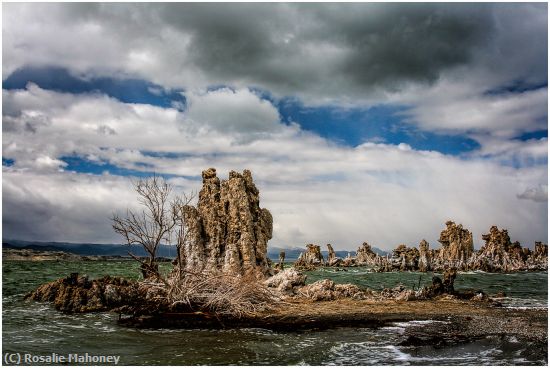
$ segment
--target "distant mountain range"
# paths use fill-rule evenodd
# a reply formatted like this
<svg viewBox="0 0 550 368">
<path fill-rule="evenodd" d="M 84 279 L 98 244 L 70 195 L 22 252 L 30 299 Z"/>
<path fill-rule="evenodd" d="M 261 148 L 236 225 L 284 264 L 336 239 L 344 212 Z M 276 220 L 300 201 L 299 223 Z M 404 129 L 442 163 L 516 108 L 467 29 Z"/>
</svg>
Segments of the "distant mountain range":
<svg viewBox="0 0 550 368">
<path fill-rule="evenodd" d="M 128 251 L 137 256 L 147 256 L 146 252 L 139 246 L 128 246 L 121 244 L 104 244 L 82 243 L 52 242 L 43 242 L 16 240 L 3 240 L 2 244 L 2 248 L 29 249 L 43 251 L 60 251 L 72 253 L 84 256 L 128 256 Z M 289 261 L 296 260 L 301 252 L 305 252 L 305 248 L 294 247 L 290 248 L 272 247 L 268 247 L 268 256 L 272 261 L 277 261 L 279 257 L 279 253 L 284 250 L 285 252 L 285 259 Z M 176 251 L 174 246 L 160 245 L 157 256 L 161 257 L 172 258 L 176 257 Z M 336 250 L 335 252 L 338 257 L 345 258 L 348 254 L 355 255 L 355 251 Z M 389 253 L 374 247 L 371 250 L 383 256 Z M 324 250 L 321 252 L 325 258 L 328 256 L 328 251 Z"/>
</svg>

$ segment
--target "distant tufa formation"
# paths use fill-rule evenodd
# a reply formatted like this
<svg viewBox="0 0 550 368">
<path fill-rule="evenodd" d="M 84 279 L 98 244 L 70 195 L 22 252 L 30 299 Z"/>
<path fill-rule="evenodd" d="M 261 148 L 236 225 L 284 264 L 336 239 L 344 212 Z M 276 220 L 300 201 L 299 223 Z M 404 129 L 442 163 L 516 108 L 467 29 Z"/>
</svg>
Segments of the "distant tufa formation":
<svg viewBox="0 0 550 368">
<path fill-rule="evenodd" d="M 434 264 L 439 264 L 460 269 L 464 268 L 469 258 L 474 252 L 473 237 L 472 233 L 461 225 L 457 225 L 451 221 L 446 221 L 446 228 L 441 232 L 439 242 L 441 243 L 441 247 L 438 252 L 437 256 L 434 260 Z"/>
<path fill-rule="evenodd" d="M 383 264 L 384 258 L 383 258 L 372 250 L 371 246 L 365 241 L 358 249 L 356 253 L 355 263 L 358 265 L 364 265 L 368 264 L 370 265 L 379 266 Z"/>
<path fill-rule="evenodd" d="M 183 209 L 187 228 L 187 234 L 181 256 L 182 262 L 179 266 L 189 272 L 224 273 L 247 276 L 251 275 L 258 278 L 264 278 L 272 274 L 267 258 L 267 242 L 272 236 L 273 221 L 269 211 L 259 207 L 259 192 L 254 183 L 250 170 L 244 170 L 242 174 L 231 170 L 228 180 L 219 180 L 213 167 L 202 172 L 203 186 L 200 192 L 197 207 L 187 206 Z"/>
<path fill-rule="evenodd" d="M 510 238 L 506 229 L 499 230 L 497 226 L 492 226 L 488 234 L 483 235 L 482 238 L 486 243 L 468 262 L 468 267 L 472 269 L 480 269 L 488 272 L 503 271 L 509 271 L 535 269 L 547 269 L 548 261 L 548 249 L 547 245 L 540 242 L 535 242 L 535 248 L 533 252 L 527 248 L 522 248 L 519 242 L 511 242 Z"/>
<path fill-rule="evenodd" d="M 331 245 L 327 245 L 329 252 L 328 262 L 323 262 L 319 246 L 309 244 L 305 254 L 300 256 L 298 267 L 303 268 L 311 268 L 317 266 L 369 266 L 380 272 L 399 271 L 443 271 L 451 269 L 460 270 L 480 270 L 488 272 L 509 272 L 527 270 L 546 270 L 548 266 L 548 245 L 536 241 L 534 251 L 521 247 L 519 242 L 512 243 L 506 229 L 499 230 L 496 226 L 492 226 L 488 234 L 482 235 L 485 245 L 478 251 L 474 252 L 473 237 L 472 232 L 451 221 L 447 221 L 445 229 L 441 232 L 439 240 L 441 244 L 440 249 L 430 249 L 427 240 L 422 240 L 418 247 L 408 247 L 402 244 L 393 250 L 391 257 L 383 257 L 374 252 L 369 244 L 365 242 L 358 249 L 355 257 L 348 256 L 344 259 L 336 258 L 335 253 Z"/>
<path fill-rule="evenodd" d="M 306 252 L 300 254 L 294 266 L 301 269 L 307 269 L 312 268 L 318 266 L 324 266 L 325 264 L 324 258 L 321 253 L 320 246 L 312 244 L 306 244 Z"/>
</svg>

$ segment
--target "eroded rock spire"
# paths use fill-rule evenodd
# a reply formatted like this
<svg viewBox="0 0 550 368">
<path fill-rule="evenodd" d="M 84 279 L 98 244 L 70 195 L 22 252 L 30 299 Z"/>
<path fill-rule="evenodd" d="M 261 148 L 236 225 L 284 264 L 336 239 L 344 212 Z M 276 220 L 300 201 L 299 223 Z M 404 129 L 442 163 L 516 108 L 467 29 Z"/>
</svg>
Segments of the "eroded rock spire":
<svg viewBox="0 0 550 368">
<path fill-rule="evenodd" d="M 250 170 L 244 170 L 242 174 L 231 170 L 228 180 L 219 180 L 213 167 L 202 172 L 203 186 L 200 192 L 197 207 L 185 206 L 184 211 L 187 229 L 186 240 L 182 250 L 182 264 L 183 270 L 190 272 L 225 273 L 245 276 L 252 275 L 259 278 L 265 278 L 271 274 L 271 269 L 267 261 L 267 243 L 272 236 L 273 221 L 269 211 L 259 207 L 259 192 L 254 183 Z"/>
</svg>

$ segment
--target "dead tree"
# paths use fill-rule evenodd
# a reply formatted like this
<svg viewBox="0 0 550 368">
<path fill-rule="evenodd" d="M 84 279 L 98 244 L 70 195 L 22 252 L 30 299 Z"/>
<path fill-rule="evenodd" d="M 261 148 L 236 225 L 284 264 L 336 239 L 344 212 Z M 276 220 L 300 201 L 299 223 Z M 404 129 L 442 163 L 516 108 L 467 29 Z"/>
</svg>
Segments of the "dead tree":
<svg viewBox="0 0 550 368">
<path fill-rule="evenodd" d="M 176 223 L 175 212 L 169 200 L 172 187 L 161 178 L 156 176 L 145 179 L 141 179 L 134 184 L 134 188 L 138 194 L 138 201 L 145 208 L 140 212 L 135 212 L 127 209 L 126 217 L 121 217 L 116 214 L 112 216 L 113 225 L 113 229 L 124 237 L 128 245 L 141 245 L 148 255 L 148 259 L 145 262 L 128 251 L 129 255 L 141 263 L 141 268 L 144 278 L 148 278 L 152 276 L 160 278 L 156 256 L 158 248 L 163 241 L 169 244 L 172 231 Z"/>
</svg>

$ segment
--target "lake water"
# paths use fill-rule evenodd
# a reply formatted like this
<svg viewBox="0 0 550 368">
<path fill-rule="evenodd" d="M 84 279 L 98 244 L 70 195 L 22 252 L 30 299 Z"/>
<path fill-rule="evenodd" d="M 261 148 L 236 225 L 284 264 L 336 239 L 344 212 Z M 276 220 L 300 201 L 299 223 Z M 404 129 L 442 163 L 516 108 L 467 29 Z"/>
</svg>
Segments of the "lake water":
<svg viewBox="0 0 550 368">
<path fill-rule="evenodd" d="M 73 271 L 95 278 L 106 274 L 135 278 L 139 275 L 138 266 L 132 261 L 44 262 L 26 262 L 4 261 L 2 293 L 3 353 L 12 353 L 42 355 L 61 354 L 120 355 L 119 364 L 128 365 L 368 365 L 539 365 L 548 363 L 526 354 L 528 342 L 509 337 L 491 337 L 472 343 L 443 348 L 399 346 L 405 325 L 401 322 L 380 329 L 360 328 L 342 328 L 323 331 L 291 332 L 283 333 L 260 329 L 241 329 L 217 331 L 207 330 L 143 330 L 120 327 L 116 323 L 117 315 L 109 313 L 70 315 L 60 313 L 47 304 L 22 300 L 24 295 L 42 283 L 66 276 Z M 455 288 L 477 288 L 492 294 L 503 290 L 508 296 L 501 301 L 509 308 L 547 308 L 548 272 L 504 274 L 471 273 L 459 274 L 455 283 Z M 308 282 L 330 277 L 337 282 L 349 282 L 379 290 L 402 283 L 408 287 L 430 284 L 432 275 L 416 273 L 372 273 L 364 268 L 352 268 L 347 271 L 324 269 L 308 272 Z M 168 264 L 160 268 L 167 270 Z"/>
</svg>

